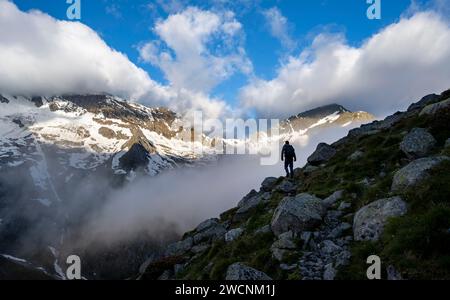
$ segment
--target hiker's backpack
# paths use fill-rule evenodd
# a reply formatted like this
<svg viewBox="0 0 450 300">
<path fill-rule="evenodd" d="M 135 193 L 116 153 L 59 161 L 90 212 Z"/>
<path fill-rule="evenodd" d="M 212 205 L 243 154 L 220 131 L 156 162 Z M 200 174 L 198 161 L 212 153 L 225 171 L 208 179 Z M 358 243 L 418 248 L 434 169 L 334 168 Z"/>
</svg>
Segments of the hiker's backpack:
<svg viewBox="0 0 450 300">
<path fill-rule="evenodd" d="M 285 147 L 285 151 L 284 153 L 286 158 L 293 158 L 295 155 L 295 151 L 292 145 L 288 145 Z"/>
</svg>

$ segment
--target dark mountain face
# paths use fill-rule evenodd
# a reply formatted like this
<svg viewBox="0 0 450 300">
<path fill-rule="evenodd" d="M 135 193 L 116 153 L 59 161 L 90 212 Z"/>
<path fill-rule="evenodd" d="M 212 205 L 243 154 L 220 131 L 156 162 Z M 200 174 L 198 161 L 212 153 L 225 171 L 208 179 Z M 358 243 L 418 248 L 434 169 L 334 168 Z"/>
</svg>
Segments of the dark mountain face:
<svg viewBox="0 0 450 300">
<path fill-rule="evenodd" d="M 352 112 L 345 108 L 341 105 L 337 104 L 331 104 L 324 106 L 320 107 L 301 113 L 294 117 L 289 118 L 289 119 L 302 118 L 307 118 L 320 119 L 330 115 L 336 112 L 340 114 L 347 112 Z"/>
</svg>

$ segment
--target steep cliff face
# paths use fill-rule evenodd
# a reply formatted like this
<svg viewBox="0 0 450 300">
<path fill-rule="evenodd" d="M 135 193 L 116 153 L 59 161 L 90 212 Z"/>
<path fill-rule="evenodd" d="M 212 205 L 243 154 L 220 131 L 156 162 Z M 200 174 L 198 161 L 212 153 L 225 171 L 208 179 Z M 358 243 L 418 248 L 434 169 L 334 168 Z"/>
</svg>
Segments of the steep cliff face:
<svg viewBox="0 0 450 300">
<path fill-rule="evenodd" d="M 263 182 L 259 191 L 252 190 L 233 208 L 216 218 L 204 221 L 191 231 L 184 234 L 181 240 L 168 246 L 163 256 L 146 261 L 137 279 L 239 279 L 243 280 L 264 279 L 302 279 L 307 280 L 366 279 L 367 256 L 378 255 L 382 259 L 383 279 L 449 279 L 450 239 L 450 147 L 450 109 L 449 90 L 438 96 L 427 96 L 404 112 L 398 113 L 381 121 L 376 121 L 351 131 L 348 136 L 332 144 L 318 146 L 333 148 L 333 154 L 323 158 L 319 164 L 308 164 L 296 170 L 294 179 L 268 178 Z M 312 153 L 315 158 L 321 153 Z"/>
</svg>

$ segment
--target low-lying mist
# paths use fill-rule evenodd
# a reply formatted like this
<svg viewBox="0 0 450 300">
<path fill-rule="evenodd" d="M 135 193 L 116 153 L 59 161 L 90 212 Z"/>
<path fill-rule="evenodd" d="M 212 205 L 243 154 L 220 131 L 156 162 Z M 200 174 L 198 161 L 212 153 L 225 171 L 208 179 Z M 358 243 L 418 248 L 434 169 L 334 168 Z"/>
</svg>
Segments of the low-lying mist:
<svg viewBox="0 0 450 300">
<path fill-rule="evenodd" d="M 282 162 L 276 165 L 268 166 L 261 166 L 259 156 L 243 155 L 228 155 L 222 157 L 217 164 L 199 167 L 174 169 L 163 173 L 155 177 L 141 177 L 121 189 L 110 192 L 108 198 L 92 217 L 85 223 L 83 237 L 84 241 L 103 241 L 107 243 L 120 242 L 144 231 L 151 236 L 159 237 L 167 230 L 181 234 L 192 229 L 201 222 L 209 218 L 217 217 L 221 213 L 236 206 L 239 201 L 252 189 L 259 189 L 261 182 L 267 177 L 276 177 L 284 175 L 284 167 Z M 349 128 L 330 128 L 321 131 L 319 135 L 304 137 L 294 142 L 298 159 L 294 167 L 302 167 L 319 142 L 333 142 L 346 134 Z"/>
</svg>

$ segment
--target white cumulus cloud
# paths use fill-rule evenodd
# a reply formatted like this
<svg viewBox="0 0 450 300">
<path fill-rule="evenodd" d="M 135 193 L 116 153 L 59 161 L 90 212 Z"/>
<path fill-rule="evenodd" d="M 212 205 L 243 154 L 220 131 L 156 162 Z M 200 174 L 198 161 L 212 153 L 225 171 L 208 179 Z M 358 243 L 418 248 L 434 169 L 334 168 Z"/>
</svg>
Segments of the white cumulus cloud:
<svg viewBox="0 0 450 300">
<path fill-rule="evenodd" d="M 164 20 L 157 22 L 153 30 L 160 39 L 145 43 L 139 47 L 141 59 L 158 67 L 164 72 L 165 76 L 172 86 L 177 89 L 185 89 L 207 93 L 220 83 L 227 79 L 237 72 L 248 74 L 252 73 L 252 65 L 243 47 L 243 35 L 242 26 L 235 18 L 233 12 L 227 11 L 218 13 L 193 7 L 189 7 L 179 13 L 170 15 Z"/>
<path fill-rule="evenodd" d="M 403 18 L 372 36 L 359 47 L 350 46 L 342 35 L 319 34 L 308 48 L 304 50 L 297 56 L 293 56 L 283 65 L 279 69 L 276 77 L 271 80 L 256 79 L 240 90 L 240 99 L 244 107 L 254 109 L 261 115 L 276 115 L 284 117 L 321 105 L 337 102 L 347 106 L 351 109 L 362 109 L 381 116 L 396 110 L 406 108 L 408 104 L 429 92 L 438 92 L 450 87 L 450 29 L 447 21 L 434 12 L 417 12 L 412 16 Z"/>
<path fill-rule="evenodd" d="M 127 56 L 109 47 L 97 33 L 89 27 L 79 22 L 74 22 L 58 20 L 38 10 L 23 12 L 13 2 L 6 0 L 0 0 L 0 93 L 16 95 L 51 95 L 79 93 L 108 93 L 133 99 L 152 106 L 157 105 L 165 106 L 181 113 L 193 109 L 203 110 L 206 116 L 218 117 L 228 108 L 224 102 L 218 99 L 213 99 L 204 94 L 186 89 L 174 89 L 169 86 L 164 86 L 151 79 L 148 73 L 131 62 Z"/>
</svg>

